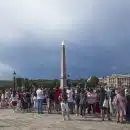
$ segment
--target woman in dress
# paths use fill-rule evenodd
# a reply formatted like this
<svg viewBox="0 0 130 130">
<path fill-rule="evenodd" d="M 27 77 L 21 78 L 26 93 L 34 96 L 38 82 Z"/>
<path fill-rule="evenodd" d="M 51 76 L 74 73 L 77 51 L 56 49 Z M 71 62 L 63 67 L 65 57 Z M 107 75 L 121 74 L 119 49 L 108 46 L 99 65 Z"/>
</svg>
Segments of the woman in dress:
<svg viewBox="0 0 130 130">
<path fill-rule="evenodd" d="M 123 89 L 119 88 L 117 92 L 116 99 L 115 97 L 116 102 L 115 100 L 116 104 L 117 114 L 117 123 L 123 123 L 123 120 L 126 116 L 126 101 L 125 94 Z"/>
</svg>

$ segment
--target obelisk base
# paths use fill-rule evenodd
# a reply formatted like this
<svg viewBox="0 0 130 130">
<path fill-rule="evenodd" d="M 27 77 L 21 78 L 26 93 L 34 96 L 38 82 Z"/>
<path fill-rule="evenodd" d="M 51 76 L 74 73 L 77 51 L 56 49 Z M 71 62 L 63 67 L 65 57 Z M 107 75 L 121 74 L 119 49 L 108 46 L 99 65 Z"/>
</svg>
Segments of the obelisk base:
<svg viewBox="0 0 130 130">
<path fill-rule="evenodd" d="M 66 88 L 66 79 L 62 78 L 60 80 L 60 87 L 62 90 L 65 86 Z"/>
</svg>

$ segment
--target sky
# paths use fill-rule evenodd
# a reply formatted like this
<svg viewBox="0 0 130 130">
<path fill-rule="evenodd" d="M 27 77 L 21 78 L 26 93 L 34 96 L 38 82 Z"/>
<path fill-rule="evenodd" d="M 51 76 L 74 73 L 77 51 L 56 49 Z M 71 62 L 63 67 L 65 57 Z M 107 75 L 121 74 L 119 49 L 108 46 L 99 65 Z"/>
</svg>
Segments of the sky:
<svg viewBox="0 0 130 130">
<path fill-rule="evenodd" d="M 65 41 L 66 49 L 67 71 L 71 78 L 85 78 L 89 76 L 94 75 L 100 76 L 109 75 L 113 73 L 130 73 L 130 61 L 129 57 L 130 53 L 130 0 L 0 0 L 0 79 L 12 79 L 12 74 L 15 69 L 17 77 L 40 78 L 52 79 L 56 78 L 60 78 L 60 59 L 61 43 L 63 39 Z"/>
</svg>

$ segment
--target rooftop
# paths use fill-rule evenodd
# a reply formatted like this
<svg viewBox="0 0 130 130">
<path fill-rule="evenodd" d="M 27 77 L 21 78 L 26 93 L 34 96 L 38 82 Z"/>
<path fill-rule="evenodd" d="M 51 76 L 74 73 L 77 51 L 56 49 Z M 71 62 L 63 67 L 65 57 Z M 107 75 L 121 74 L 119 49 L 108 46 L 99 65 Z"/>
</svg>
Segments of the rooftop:
<svg viewBox="0 0 130 130">
<path fill-rule="evenodd" d="M 125 77 L 130 77 L 130 74 L 112 74 L 112 76 L 116 76 Z"/>
</svg>

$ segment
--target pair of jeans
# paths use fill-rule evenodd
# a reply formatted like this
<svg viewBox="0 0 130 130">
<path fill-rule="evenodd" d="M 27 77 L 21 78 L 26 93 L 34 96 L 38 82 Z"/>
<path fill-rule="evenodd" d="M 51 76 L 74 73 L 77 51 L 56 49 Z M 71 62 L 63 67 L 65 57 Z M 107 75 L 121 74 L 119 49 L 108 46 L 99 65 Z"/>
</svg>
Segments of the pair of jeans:
<svg viewBox="0 0 130 130">
<path fill-rule="evenodd" d="M 38 107 L 37 105 L 38 113 L 42 113 L 43 111 L 43 99 L 38 99 L 37 102 Z"/>
<path fill-rule="evenodd" d="M 80 114 L 81 116 L 85 116 L 86 114 L 86 105 L 84 104 L 80 104 Z"/>
<path fill-rule="evenodd" d="M 74 105 L 73 102 L 68 102 L 68 106 L 70 111 L 70 114 L 73 114 L 73 109 Z"/>
</svg>

